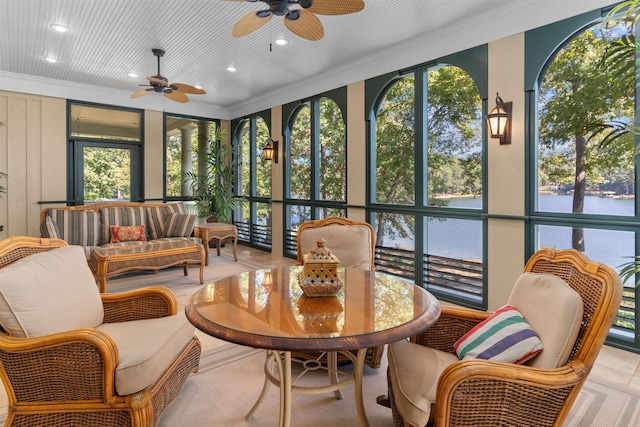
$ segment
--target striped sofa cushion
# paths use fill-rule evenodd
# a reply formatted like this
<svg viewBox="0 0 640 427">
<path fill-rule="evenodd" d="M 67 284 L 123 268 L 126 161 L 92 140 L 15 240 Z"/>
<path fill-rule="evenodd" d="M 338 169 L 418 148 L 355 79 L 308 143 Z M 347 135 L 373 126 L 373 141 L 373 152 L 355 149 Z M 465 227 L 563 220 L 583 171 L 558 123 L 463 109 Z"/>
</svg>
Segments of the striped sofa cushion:
<svg viewBox="0 0 640 427">
<path fill-rule="evenodd" d="M 477 358 L 509 363 L 521 364 L 534 357 L 543 350 L 542 344 L 538 336 L 515 307 L 507 304 L 497 311 L 485 320 L 477 325 L 454 344 L 454 349 L 461 360 Z"/>
<path fill-rule="evenodd" d="M 184 213 L 184 209 L 182 203 L 168 203 L 164 206 L 158 206 L 146 207 L 147 221 L 147 236 L 149 240 L 154 240 L 162 237 L 166 222 L 166 218 L 173 213 Z"/>
<path fill-rule="evenodd" d="M 60 238 L 58 228 L 51 216 L 46 215 L 44 220 L 41 222 L 40 227 L 41 236 L 45 238 Z"/>
<path fill-rule="evenodd" d="M 162 237 L 164 238 L 169 237 L 190 237 L 193 231 L 196 218 L 196 215 L 188 214 L 183 214 L 173 213 L 166 217 L 166 222 Z"/>
<path fill-rule="evenodd" d="M 101 224 L 101 228 L 100 245 L 105 244 L 110 242 L 111 238 L 110 225 L 121 226 L 129 226 L 142 225 L 146 224 L 146 218 L 145 207 L 141 206 L 119 206 L 117 207 L 104 207 L 99 209 Z"/>
<path fill-rule="evenodd" d="M 69 245 L 92 246 L 96 246 L 100 244 L 100 221 L 97 212 L 89 210 L 76 210 L 57 209 L 53 208 L 47 211 L 47 215 L 51 217 L 57 228 L 58 237 L 65 240 Z"/>
</svg>

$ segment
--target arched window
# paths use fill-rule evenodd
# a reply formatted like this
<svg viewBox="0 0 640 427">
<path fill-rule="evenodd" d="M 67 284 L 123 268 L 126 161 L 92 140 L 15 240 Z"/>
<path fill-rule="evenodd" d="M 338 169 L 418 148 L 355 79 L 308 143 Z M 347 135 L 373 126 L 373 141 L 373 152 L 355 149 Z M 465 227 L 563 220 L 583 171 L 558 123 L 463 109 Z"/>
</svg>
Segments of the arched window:
<svg viewBox="0 0 640 427">
<path fill-rule="evenodd" d="M 345 102 L 346 90 L 339 89 L 331 93 L 318 96 L 304 102 L 285 106 L 285 111 L 289 112 L 286 126 L 288 138 L 285 172 L 285 199 L 284 203 L 285 215 L 285 255 L 296 256 L 297 227 L 304 221 L 332 216 L 346 216 L 346 192 L 347 180 L 346 145 Z"/>
<path fill-rule="evenodd" d="M 593 260 L 617 268 L 639 255 L 640 227 L 636 194 L 636 138 L 631 130 L 639 124 L 635 96 L 638 81 L 635 60 L 637 55 L 635 43 L 636 29 L 630 19 L 615 19 L 602 21 L 600 11 L 584 15 L 581 22 L 557 23 L 527 34 L 527 70 L 532 77 L 527 83 L 530 103 L 536 106 L 531 115 L 535 138 L 530 156 L 531 174 L 529 241 L 531 252 L 543 247 L 580 250 Z M 622 305 L 609 337 L 610 343 L 628 347 L 640 348 L 635 325 L 636 314 L 635 279 L 631 278 L 627 281 Z M 533 60 L 546 50 L 551 53 L 545 63 L 537 63 Z M 542 33 L 562 35 L 551 42 Z"/>
<path fill-rule="evenodd" d="M 369 211 L 371 222 L 376 231 L 376 269 L 407 277 L 445 299 L 479 307 L 485 307 L 484 260 L 485 221 L 481 218 L 484 211 L 484 127 L 483 112 L 486 108 L 486 63 L 471 65 L 463 53 L 400 74 L 378 78 L 369 82 L 368 92 L 378 91 L 370 110 L 370 132 L 371 138 Z M 486 47 L 476 48 L 480 56 L 486 58 Z"/>
<path fill-rule="evenodd" d="M 237 208 L 234 218 L 234 222 L 238 228 L 238 238 L 245 243 L 264 249 L 271 249 L 271 231 L 272 227 L 271 216 L 271 178 L 271 161 L 263 160 L 262 151 L 265 144 L 270 137 L 270 131 L 266 121 L 270 119 L 270 115 L 267 111 L 233 121 L 235 154 L 236 173 L 235 182 L 235 194 L 245 201 Z"/>
</svg>

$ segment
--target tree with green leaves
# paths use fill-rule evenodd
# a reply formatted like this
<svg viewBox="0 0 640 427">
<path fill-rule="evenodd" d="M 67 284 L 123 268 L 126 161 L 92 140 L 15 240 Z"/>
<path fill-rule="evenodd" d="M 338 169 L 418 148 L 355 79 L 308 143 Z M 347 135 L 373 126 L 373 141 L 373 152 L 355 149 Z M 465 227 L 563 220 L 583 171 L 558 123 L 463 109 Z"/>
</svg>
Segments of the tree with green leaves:
<svg viewBox="0 0 640 427">
<path fill-rule="evenodd" d="M 447 206 L 446 196 L 471 194 L 480 195 L 482 191 L 482 134 L 481 101 L 476 86 L 468 74 L 458 67 L 445 66 L 428 71 L 426 95 L 427 100 L 426 141 L 415 136 L 415 79 L 413 75 L 398 80 L 388 89 L 377 113 L 376 124 L 376 175 L 375 179 L 376 201 L 383 204 L 415 205 L 415 144 L 417 139 L 426 146 L 427 186 L 427 203 L 432 206 Z M 385 236 L 393 239 L 410 237 L 414 229 L 413 216 L 382 213 L 377 216 L 377 243 L 383 245 Z"/>
<path fill-rule="evenodd" d="M 620 43 L 621 38 L 630 35 L 633 28 L 626 20 L 607 25 L 599 25 L 586 31 L 567 44 L 554 58 L 548 66 L 540 84 L 539 97 L 539 163 L 542 176 L 548 178 L 556 176 L 559 182 L 566 182 L 568 171 L 566 165 L 571 165 L 573 180 L 573 213 L 583 213 L 585 197 L 588 186 L 596 183 L 605 171 L 615 168 L 633 169 L 633 140 L 629 138 L 612 139 L 607 134 L 593 129 L 603 129 L 602 123 L 610 127 L 613 123 L 633 122 L 634 99 L 633 95 L 634 85 L 621 78 L 614 67 L 602 67 L 602 62 L 608 51 Z M 585 250 L 584 230 L 575 226 L 572 230 L 572 247 L 581 251 Z"/>
</svg>

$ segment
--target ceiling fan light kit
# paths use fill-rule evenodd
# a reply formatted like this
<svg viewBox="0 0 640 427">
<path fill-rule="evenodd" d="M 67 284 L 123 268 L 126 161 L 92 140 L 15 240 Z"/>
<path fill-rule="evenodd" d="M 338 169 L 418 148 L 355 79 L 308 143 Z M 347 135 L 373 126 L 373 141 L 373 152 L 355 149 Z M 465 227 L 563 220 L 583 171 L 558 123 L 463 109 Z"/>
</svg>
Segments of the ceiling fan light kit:
<svg viewBox="0 0 640 427">
<path fill-rule="evenodd" d="M 153 55 L 157 57 L 157 75 L 147 77 L 149 84 L 139 86 L 147 86 L 147 89 L 141 89 L 133 93 L 130 97 L 133 98 L 138 98 L 153 92 L 161 94 L 170 99 L 177 102 L 185 103 L 189 101 L 187 94 L 203 94 L 207 93 L 203 89 L 183 83 L 169 83 L 169 80 L 160 74 L 160 58 L 164 56 L 165 52 L 163 49 L 152 49 Z"/>
<path fill-rule="evenodd" d="M 243 37 L 257 30 L 269 22 L 272 16 L 284 16 L 284 24 L 293 33 L 307 40 L 316 41 L 324 38 L 324 30 L 322 24 L 316 15 L 343 15 L 358 12 L 364 9 L 364 0 L 343 0 L 339 2 L 332 0 L 226 0 L 230 1 L 246 1 L 251 3 L 264 2 L 268 9 L 248 13 L 237 21 L 232 30 L 232 37 Z M 299 8 L 291 8 L 292 5 Z"/>
</svg>

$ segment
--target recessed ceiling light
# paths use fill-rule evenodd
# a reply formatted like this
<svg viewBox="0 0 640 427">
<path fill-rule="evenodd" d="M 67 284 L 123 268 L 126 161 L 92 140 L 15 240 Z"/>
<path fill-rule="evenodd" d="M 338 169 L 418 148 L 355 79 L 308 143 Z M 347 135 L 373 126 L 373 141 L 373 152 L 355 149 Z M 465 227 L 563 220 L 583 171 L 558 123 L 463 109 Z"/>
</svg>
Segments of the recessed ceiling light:
<svg viewBox="0 0 640 427">
<path fill-rule="evenodd" d="M 55 63 L 58 61 L 55 58 L 51 57 L 46 57 L 45 60 L 51 63 Z"/>
<path fill-rule="evenodd" d="M 231 66 L 227 67 L 226 70 L 230 72 L 234 72 L 238 70 L 235 67 Z"/>
<path fill-rule="evenodd" d="M 137 78 L 138 76 L 138 74 L 134 73 L 129 73 L 128 75 L 133 78 Z"/>
<path fill-rule="evenodd" d="M 51 24 L 50 26 L 56 31 L 58 32 L 65 33 L 70 31 L 69 27 L 59 24 Z"/>
<path fill-rule="evenodd" d="M 284 39 L 278 39 L 274 41 L 276 42 L 275 43 L 282 46 L 288 44 L 288 40 Z"/>
</svg>

